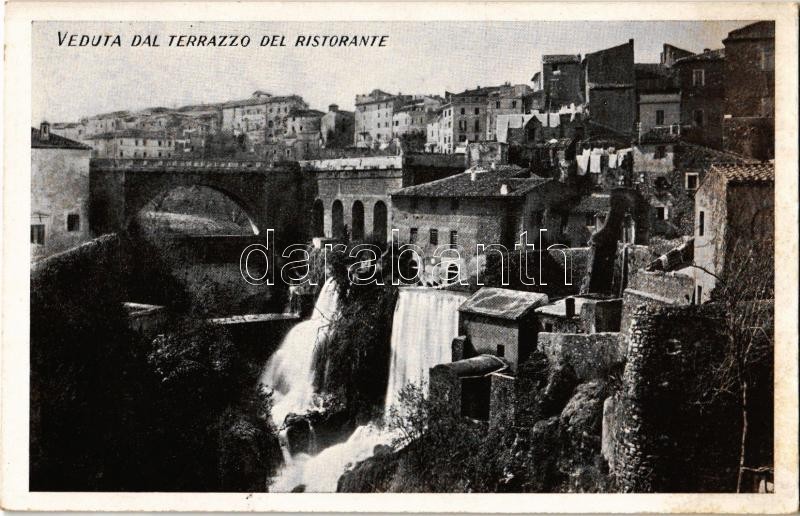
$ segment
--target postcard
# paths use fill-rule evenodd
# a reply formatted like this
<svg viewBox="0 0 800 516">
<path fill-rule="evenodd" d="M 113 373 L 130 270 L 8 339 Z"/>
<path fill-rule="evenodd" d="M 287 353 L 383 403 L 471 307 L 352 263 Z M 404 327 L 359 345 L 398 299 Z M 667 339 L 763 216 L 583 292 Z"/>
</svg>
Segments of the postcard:
<svg viewBox="0 0 800 516">
<path fill-rule="evenodd" d="M 16 510 L 370 512 L 790 512 L 798 509 L 797 102 L 798 10 L 793 4 L 247 3 L 10 3 L 6 14 L 3 319 L 2 506 Z"/>
</svg>

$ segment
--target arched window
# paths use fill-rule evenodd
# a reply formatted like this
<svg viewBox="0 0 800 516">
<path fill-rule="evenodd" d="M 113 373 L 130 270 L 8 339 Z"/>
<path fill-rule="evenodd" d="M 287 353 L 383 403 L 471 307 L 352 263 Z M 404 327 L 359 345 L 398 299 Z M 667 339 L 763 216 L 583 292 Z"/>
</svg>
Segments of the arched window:
<svg viewBox="0 0 800 516">
<path fill-rule="evenodd" d="M 344 235 L 344 229 L 343 206 L 340 200 L 335 200 L 332 205 L 332 236 L 335 238 L 342 238 Z"/>
<path fill-rule="evenodd" d="M 320 237 L 324 236 L 324 206 L 322 201 L 318 199 L 314 202 L 312 213 L 312 236 L 316 237 Z"/>
<path fill-rule="evenodd" d="M 352 204 L 352 240 L 356 241 L 360 241 L 364 240 L 364 207 L 362 202 L 357 200 Z"/>
<path fill-rule="evenodd" d="M 386 204 L 382 201 L 377 201 L 374 206 L 373 211 L 373 227 L 372 232 L 374 238 L 382 242 L 387 241 L 387 209 Z"/>
</svg>

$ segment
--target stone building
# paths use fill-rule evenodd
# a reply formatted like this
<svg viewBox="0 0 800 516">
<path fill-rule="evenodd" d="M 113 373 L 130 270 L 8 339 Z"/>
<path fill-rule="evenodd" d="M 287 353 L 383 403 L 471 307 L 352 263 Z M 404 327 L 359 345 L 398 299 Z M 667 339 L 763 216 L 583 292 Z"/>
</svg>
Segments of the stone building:
<svg viewBox="0 0 800 516">
<path fill-rule="evenodd" d="M 532 91 L 528 85 L 522 84 L 514 85 L 506 84 L 487 96 L 486 113 L 486 131 L 485 140 L 496 140 L 496 128 L 498 115 L 522 114 L 527 112 L 528 103 L 525 100 L 531 95 Z"/>
<path fill-rule="evenodd" d="M 115 112 L 100 114 L 82 119 L 81 123 L 85 128 L 84 134 L 87 139 L 92 136 L 115 131 L 126 128 L 124 120 L 132 114 L 128 111 L 115 111 Z"/>
<path fill-rule="evenodd" d="M 267 143 L 273 143 L 282 139 L 286 131 L 286 121 L 290 111 L 294 109 L 309 109 L 302 97 L 296 95 L 280 96 L 274 96 L 266 92 L 255 91 L 249 99 L 237 100 L 226 102 L 221 105 L 222 120 L 220 129 L 230 132 L 235 135 L 245 135 L 252 146 Z"/>
<path fill-rule="evenodd" d="M 392 136 L 396 138 L 401 138 L 405 136 L 418 138 L 420 148 L 415 150 L 421 150 L 426 140 L 427 125 L 435 118 L 438 109 L 444 101 L 441 97 L 435 96 L 423 96 L 409 101 L 404 105 L 396 109 L 392 117 Z"/>
<path fill-rule="evenodd" d="M 86 134 L 86 127 L 80 123 L 53 123 L 50 128 L 51 134 L 55 134 L 74 141 L 79 141 L 83 140 Z"/>
<path fill-rule="evenodd" d="M 418 245 L 425 258 L 436 256 L 436 250 L 442 246 L 459 251 L 457 257 L 448 254 L 449 261 L 459 261 L 458 271 L 464 277 L 477 271 L 486 253 L 492 252 L 492 245 L 501 245 L 512 251 L 522 231 L 528 231 L 529 243 L 538 243 L 539 229 L 543 230 L 542 241 L 547 244 L 561 242 L 567 214 L 566 202 L 574 195 L 571 190 L 558 181 L 530 176 L 527 169 L 511 165 L 496 165 L 492 167 L 473 167 L 463 173 L 436 181 L 402 189 L 392 193 L 392 225 L 398 232 L 398 242 Z M 480 243 L 485 249 L 477 248 Z"/>
<path fill-rule="evenodd" d="M 542 109 L 546 111 L 558 110 L 561 106 L 577 105 L 582 104 L 585 100 L 583 89 L 583 72 L 580 53 L 576 55 L 542 55 L 542 62 L 541 87 L 544 105 Z"/>
<path fill-rule="evenodd" d="M 446 92 L 445 97 L 446 103 L 442 105 L 439 131 L 440 150 L 445 153 L 463 152 L 468 142 L 484 140 L 487 130 L 487 104 L 490 94 L 497 92 L 502 87 L 482 87 L 478 86 L 477 88 L 457 93 Z"/>
<path fill-rule="evenodd" d="M 723 42 L 725 46 L 725 90 L 723 128 L 723 147 L 727 150 L 758 159 L 769 159 L 774 157 L 775 37 L 775 21 L 764 21 L 751 24 L 731 32 Z"/>
<path fill-rule="evenodd" d="M 679 59 L 693 55 L 693 52 L 680 48 L 670 44 L 664 43 L 662 51 L 660 55 L 660 65 L 667 67 L 672 67 L 675 62 Z"/>
<path fill-rule="evenodd" d="M 355 129 L 354 146 L 359 147 L 372 147 L 386 144 L 392 140 L 394 112 L 413 98 L 409 95 L 391 94 L 379 89 L 375 89 L 368 94 L 356 95 L 355 102 Z"/>
<path fill-rule="evenodd" d="M 535 345 L 537 329 L 537 318 L 535 312 L 538 308 L 547 304 L 549 298 L 545 294 L 498 288 L 482 287 L 459 307 L 459 334 L 466 337 L 458 342 L 463 344 L 463 350 L 458 358 L 468 358 L 475 355 L 488 354 L 504 359 L 509 365 L 509 370 L 513 375 L 520 363 L 525 361 Z"/>
<path fill-rule="evenodd" d="M 694 264 L 706 271 L 696 268 L 692 269 L 695 287 L 694 298 L 699 304 L 708 300 L 719 276 L 725 276 L 727 266 L 754 246 L 764 253 L 772 253 L 774 234 L 774 189 L 775 171 L 772 162 L 746 165 L 713 165 L 695 194 Z"/>
<path fill-rule="evenodd" d="M 354 112 L 341 110 L 337 104 L 331 104 L 328 109 L 328 112 L 323 115 L 320 122 L 320 130 L 321 146 L 324 148 L 343 148 L 352 146 L 354 138 Z"/>
<path fill-rule="evenodd" d="M 705 49 L 702 53 L 681 58 L 675 61 L 673 66 L 676 70 L 681 90 L 681 116 L 682 134 L 687 141 L 718 149 L 722 149 L 722 122 L 724 107 L 725 83 L 725 49 L 711 50 Z"/>
<path fill-rule="evenodd" d="M 31 260 L 35 261 L 75 246 L 92 238 L 89 223 L 89 204 L 90 198 L 89 175 L 89 165 L 92 149 L 88 146 L 52 133 L 48 122 L 43 122 L 39 129 L 31 128 L 31 219 L 30 226 Z"/>
<path fill-rule="evenodd" d="M 581 295 L 564 298 L 536 308 L 535 313 L 538 331 L 552 333 L 586 334 L 610 332 L 618 332 L 620 327 L 622 304 L 622 299 L 595 295 Z"/>
<path fill-rule="evenodd" d="M 134 129 L 113 132 L 94 135 L 85 141 L 90 144 L 94 150 L 93 157 L 104 158 L 153 158 L 172 157 L 176 152 L 175 138 L 171 136 L 165 131 L 147 131 Z"/>
<path fill-rule="evenodd" d="M 344 236 L 345 228 L 353 240 L 372 238 L 385 241 L 389 238 L 391 203 L 390 192 L 462 172 L 465 168 L 463 156 L 448 156 L 440 154 L 416 153 L 377 154 L 370 155 L 301 161 L 300 166 L 311 172 L 316 184 L 316 196 L 312 211 L 313 236 L 340 238 Z"/>
<path fill-rule="evenodd" d="M 593 123 L 624 135 L 632 134 L 636 120 L 636 91 L 634 61 L 634 42 L 631 38 L 627 43 L 614 47 L 587 54 L 583 60 L 585 99 Z"/>
</svg>

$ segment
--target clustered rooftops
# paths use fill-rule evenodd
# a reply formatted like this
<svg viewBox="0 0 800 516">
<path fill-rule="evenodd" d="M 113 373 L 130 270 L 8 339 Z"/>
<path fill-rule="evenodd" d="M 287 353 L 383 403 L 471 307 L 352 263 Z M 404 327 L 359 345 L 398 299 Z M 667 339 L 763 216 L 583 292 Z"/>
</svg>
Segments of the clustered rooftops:
<svg viewBox="0 0 800 516">
<path fill-rule="evenodd" d="M 430 197 L 453 198 L 502 198 L 516 199 L 524 196 L 534 189 L 553 180 L 536 177 L 528 177 L 529 171 L 515 165 L 497 165 L 494 169 L 477 166 L 462 173 L 442 179 L 401 189 L 393 193 L 391 197 Z"/>
<path fill-rule="evenodd" d="M 164 139 L 168 138 L 166 132 L 162 131 L 150 131 L 138 129 L 127 129 L 119 131 L 108 132 L 90 136 L 89 139 L 104 139 L 127 138 L 139 138 L 160 139 Z"/>
</svg>

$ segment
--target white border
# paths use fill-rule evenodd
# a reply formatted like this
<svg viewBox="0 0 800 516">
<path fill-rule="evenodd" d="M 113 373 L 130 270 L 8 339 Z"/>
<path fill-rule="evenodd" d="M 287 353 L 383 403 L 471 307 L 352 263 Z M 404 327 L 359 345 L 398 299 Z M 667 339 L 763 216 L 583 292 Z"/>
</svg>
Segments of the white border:
<svg viewBox="0 0 800 516">
<path fill-rule="evenodd" d="M 790 512 L 798 509 L 798 365 L 797 332 L 798 327 L 797 106 L 798 10 L 794 4 L 690 3 L 637 4 L 633 3 L 492 3 L 488 4 L 444 3 L 198 3 L 58 3 L 9 3 L 6 12 L 5 114 L 3 218 L 2 377 L 2 506 L 7 509 L 128 511 L 133 510 L 329 512 L 464 512 L 472 513 L 571 512 Z M 31 73 L 31 20 L 231 21 L 282 20 L 294 21 L 513 20 L 565 20 L 736 20 L 775 19 L 776 25 L 776 312 L 775 495 L 688 494 L 457 494 L 310 494 L 90 493 L 29 493 L 27 489 L 28 467 L 29 275 L 28 228 L 30 179 Z"/>
</svg>

